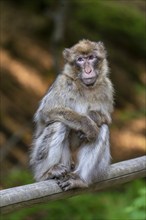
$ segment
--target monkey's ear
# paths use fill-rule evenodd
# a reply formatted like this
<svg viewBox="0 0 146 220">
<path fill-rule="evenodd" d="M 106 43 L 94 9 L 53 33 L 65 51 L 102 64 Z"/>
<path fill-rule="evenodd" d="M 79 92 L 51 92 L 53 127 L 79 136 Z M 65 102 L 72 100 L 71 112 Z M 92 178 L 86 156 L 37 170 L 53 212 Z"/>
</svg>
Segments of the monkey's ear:
<svg viewBox="0 0 146 220">
<path fill-rule="evenodd" d="M 70 55 L 70 51 L 71 53 L 70 49 L 66 48 L 65 48 L 63 52 L 63 56 L 66 61 L 69 61 Z"/>
<path fill-rule="evenodd" d="M 105 51 L 105 47 L 103 42 L 99 41 L 100 42 L 97 42 L 98 47 L 102 53 L 103 50 L 104 51 Z"/>
<path fill-rule="evenodd" d="M 103 42 L 100 41 L 98 42 L 97 43 L 98 48 L 102 55 L 106 56 L 107 54 L 105 47 Z"/>
</svg>

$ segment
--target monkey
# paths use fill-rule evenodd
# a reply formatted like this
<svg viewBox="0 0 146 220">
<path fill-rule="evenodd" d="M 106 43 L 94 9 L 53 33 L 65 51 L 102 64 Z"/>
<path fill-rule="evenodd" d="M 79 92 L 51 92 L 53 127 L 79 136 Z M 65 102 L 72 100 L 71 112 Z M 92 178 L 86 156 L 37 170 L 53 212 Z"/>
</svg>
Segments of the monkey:
<svg viewBox="0 0 146 220">
<path fill-rule="evenodd" d="M 107 53 L 103 41 L 96 42 L 83 39 L 70 48 L 64 48 L 63 55 L 65 64 L 63 69 L 45 95 L 42 99 L 34 117 L 36 128 L 34 135 L 30 159 L 30 165 L 33 171 L 35 180 L 40 181 L 55 179 L 63 191 L 75 188 L 84 188 L 106 177 L 111 163 L 109 133 L 109 126 L 112 120 L 111 115 L 113 111 L 113 86 L 109 76 L 109 70 L 107 58 Z"/>
</svg>

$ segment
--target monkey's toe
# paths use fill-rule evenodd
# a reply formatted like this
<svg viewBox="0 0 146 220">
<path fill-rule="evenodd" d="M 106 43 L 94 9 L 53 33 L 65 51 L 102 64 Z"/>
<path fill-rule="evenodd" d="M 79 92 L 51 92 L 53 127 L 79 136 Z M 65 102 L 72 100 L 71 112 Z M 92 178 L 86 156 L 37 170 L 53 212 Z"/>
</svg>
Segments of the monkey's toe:
<svg viewBox="0 0 146 220">
<path fill-rule="evenodd" d="M 61 180 L 58 180 L 57 182 L 59 186 L 60 186 L 63 191 L 65 191 L 76 188 L 84 188 L 88 187 L 88 184 L 86 183 L 81 179 L 79 178 L 81 177 L 74 175 L 76 174 L 71 173 L 70 174 L 66 176 L 66 177 Z"/>
<path fill-rule="evenodd" d="M 60 188 L 64 191 L 66 191 L 72 188 L 71 181 L 69 180 L 63 181 L 65 180 L 61 181 L 57 181 L 58 184 Z"/>
</svg>

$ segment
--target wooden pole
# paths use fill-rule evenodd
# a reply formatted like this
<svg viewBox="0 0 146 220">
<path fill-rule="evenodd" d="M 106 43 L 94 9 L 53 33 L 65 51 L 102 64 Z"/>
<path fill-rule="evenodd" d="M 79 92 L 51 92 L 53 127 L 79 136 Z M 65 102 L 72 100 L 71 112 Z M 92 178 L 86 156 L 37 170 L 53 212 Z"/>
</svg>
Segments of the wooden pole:
<svg viewBox="0 0 146 220">
<path fill-rule="evenodd" d="M 20 208 L 31 206 L 31 205 L 36 204 L 48 202 L 52 200 L 64 199 L 73 196 L 81 194 L 86 192 L 90 192 L 104 190 L 107 188 L 134 180 L 134 179 L 141 178 L 146 176 L 146 156 L 143 156 L 138 158 L 120 162 L 112 165 L 108 175 L 105 179 L 101 181 L 96 183 L 88 188 L 84 189 L 78 189 L 70 190 L 66 192 L 62 192 L 62 191 L 55 181 L 56 180 L 49 180 L 22 186 L 1 190 L 0 195 L 0 207 L 1 213 L 7 213 L 11 212 Z"/>
</svg>

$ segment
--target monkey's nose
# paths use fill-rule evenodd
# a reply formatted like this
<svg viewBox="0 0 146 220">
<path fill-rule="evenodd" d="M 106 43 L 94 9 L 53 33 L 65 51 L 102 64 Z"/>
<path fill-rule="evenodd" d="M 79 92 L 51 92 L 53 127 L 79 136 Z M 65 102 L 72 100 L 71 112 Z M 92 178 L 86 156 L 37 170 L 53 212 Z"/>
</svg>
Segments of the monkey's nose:
<svg viewBox="0 0 146 220">
<path fill-rule="evenodd" d="M 92 71 L 92 69 L 88 66 L 85 67 L 85 72 L 86 74 L 90 74 Z"/>
</svg>

